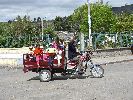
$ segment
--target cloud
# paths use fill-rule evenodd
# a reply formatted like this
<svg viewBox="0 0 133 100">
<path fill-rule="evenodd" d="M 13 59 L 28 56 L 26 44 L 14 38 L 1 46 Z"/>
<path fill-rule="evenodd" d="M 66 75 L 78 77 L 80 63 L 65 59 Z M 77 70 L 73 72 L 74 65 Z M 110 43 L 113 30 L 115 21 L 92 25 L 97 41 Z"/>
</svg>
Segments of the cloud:
<svg viewBox="0 0 133 100">
<path fill-rule="evenodd" d="M 15 5 L 20 5 L 31 4 L 35 3 L 35 0 L 0 0 L 0 5 L 8 5 L 6 6 Z"/>
<path fill-rule="evenodd" d="M 7 0 L 0 0 L 0 10 L 1 14 L 0 17 L 0 21 L 5 21 L 6 19 L 6 21 L 10 19 L 14 19 L 17 15 L 22 15 L 20 16 L 27 14 L 31 16 L 32 18 L 40 16 L 40 17 L 44 17 L 47 16 L 47 19 L 51 19 L 56 17 L 54 16 L 67 16 L 72 13 L 74 9 L 81 5 L 85 3 L 86 0 L 81 0 L 83 1 L 79 0 L 9 0 L 11 1 Z"/>
<path fill-rule="evenodd" d="M 46 17 L 48 19 L 52 19 L 56 17 L 57 16 L 67 16 L 73 13 L 74 9 L 78 8 L 81 5 L 87 2 L 87 0 L 0 0 L 0 13 L 1 11 L 0 17 L 0 21 L 8 21 L 10 19 L 14 19 L 18 15 L 22 16 L 27 15 L 27 14 L 31 16 L 31 18 L 37 17 L 41 16 L 39 17 Z M 133 4 L 133 1 L 129 0 L 102 0 L 105 2 L 109 1 L 109 4 L 114 6 L 118 6 L 125 5 L 127 3 L 131 4 L 132 2 Z M 91 0 L 89 1 L 94 2 L 99 1 L 97 0 Z"/>
</svg>

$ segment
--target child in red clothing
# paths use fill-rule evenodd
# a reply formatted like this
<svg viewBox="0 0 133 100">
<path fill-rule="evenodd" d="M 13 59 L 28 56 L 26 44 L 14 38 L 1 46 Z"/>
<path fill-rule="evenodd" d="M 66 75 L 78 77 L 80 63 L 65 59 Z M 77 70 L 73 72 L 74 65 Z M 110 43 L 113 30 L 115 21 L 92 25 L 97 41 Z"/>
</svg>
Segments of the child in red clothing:
<svg viewBox="0 0 133 100">
<path fill-rule="evenodd" d="M 41 55 L 43 52 L 42 48 L 41 50 L 39 43 L 37 46 L 36 44 L 36 47 L 34 51 L 33 50 L 34 54 L 35 58 L 36 56 L 37 65 L 39 65 L 39 60 L 41 59 Z"/>
</svg>

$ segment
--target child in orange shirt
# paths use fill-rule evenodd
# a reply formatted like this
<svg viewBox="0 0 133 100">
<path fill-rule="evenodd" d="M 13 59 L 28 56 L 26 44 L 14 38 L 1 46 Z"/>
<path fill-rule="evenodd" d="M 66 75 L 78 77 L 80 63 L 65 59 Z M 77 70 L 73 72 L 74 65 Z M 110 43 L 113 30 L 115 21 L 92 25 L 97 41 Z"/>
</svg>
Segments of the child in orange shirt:
<svg viewBox="0 0 133 100">
<path fill-rule="evenodd" d="M 39 60 L 41 59 L 41 55 L 43 51 L 41 50 L 43 49 L 41 49 L 39 44 L 37 44 L 35 50 L 34 51 L 34 55 L 36 58 L 37 64 L 39 67 Z"/>
</svg>

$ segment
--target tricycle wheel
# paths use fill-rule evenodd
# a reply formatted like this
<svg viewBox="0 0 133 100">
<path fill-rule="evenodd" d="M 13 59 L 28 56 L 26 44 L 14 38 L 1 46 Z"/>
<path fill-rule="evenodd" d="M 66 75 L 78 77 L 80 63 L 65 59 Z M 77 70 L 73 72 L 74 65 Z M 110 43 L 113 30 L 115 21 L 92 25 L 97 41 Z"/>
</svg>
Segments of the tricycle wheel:
<svg viewBox="0 0 133 100">
<path fill-rule="evenodd" d="M 94 66 L 91 70 L 91 75 L 94 77 L 98 78 L 102 78 L 104 73 L 104 68 L 103 70 L 102 66 L 98 65 L 94 65 Z"/>
<path fill-rule="evenodd" d="M 52 76 L 50 71 L 48 70 L 41 70 L 39 73 L 39 77 L 41 82 L 47 82 L 51 80 Z"/>
</svg>

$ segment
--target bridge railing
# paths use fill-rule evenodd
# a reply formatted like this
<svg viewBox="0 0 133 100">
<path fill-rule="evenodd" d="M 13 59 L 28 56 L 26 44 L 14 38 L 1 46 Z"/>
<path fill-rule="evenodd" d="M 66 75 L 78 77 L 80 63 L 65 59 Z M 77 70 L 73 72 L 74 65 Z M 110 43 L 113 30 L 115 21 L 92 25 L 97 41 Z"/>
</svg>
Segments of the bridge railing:
<svg viewBox="0 0 133 100">
<path fill-rule="evenodd" d="M 114 48 L 115 50 L 115 48 L 130 47 L 133 42 L 132 33 L 126 32 L 128 33 L 92 33 L 92 47 L 94 50 L 101 49 L 107 49 Z"/>
</svg>

